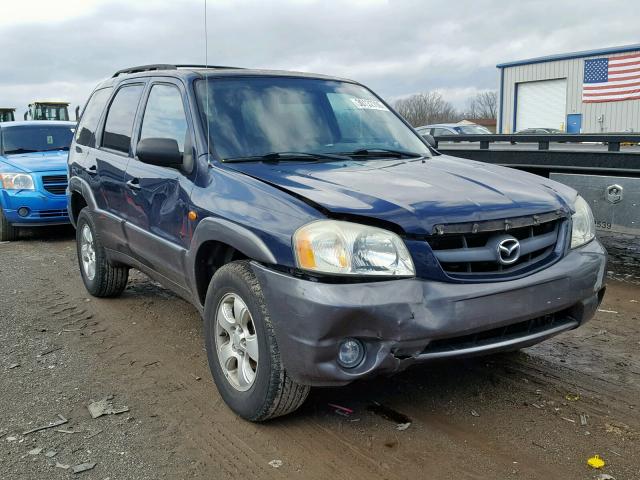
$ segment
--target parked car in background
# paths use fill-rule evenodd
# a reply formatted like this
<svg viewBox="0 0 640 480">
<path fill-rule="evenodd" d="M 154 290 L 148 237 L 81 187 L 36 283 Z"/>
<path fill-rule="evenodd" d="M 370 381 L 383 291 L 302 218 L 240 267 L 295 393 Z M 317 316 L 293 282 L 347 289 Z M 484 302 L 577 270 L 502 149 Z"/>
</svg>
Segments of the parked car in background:
<svg viewBox="0 0 640 480">
<path fill-rule="evenodd" d="M 468 124 L 462 125 L 454 123 L 444 123 L 442 124 L 436 124 L 417 127 L 416 130 L 421 135 L 430 135 L 434 137 L 446 135 L 462 135 L 485 134 L 491 134 L 492 132 L 488 129 L 482 126 Z"/>
<path fill-rule="evenodd" d="M 562 130 L 554 128 L 527 128 L 515 132 L 515 134 L 538 135 L 562 134 L 565 133 Z"/>
<path fill-rule="evenodd" d="M 565 134 L 562 130 L 554 128 L 527 128 L 515 132 L 514 135 L 544 135 Z M 514 145 L 518 142 L 512 140 L 510 143 Z M 558 142 L 561 143 L 566 143 L 564 142 Z"/>
<path fill-rule="evenodd" d="M 0 122 L 0 241 L 15 240 L 21 227 L 34 227 L 69 223 L 66 206 L 67 168 L 67 159 L 69 147 L 75 130 L 75 122 L 47 121 L 31 121 L 27 122 Z"/>
<path fill-rule="evenodd" d="M 606 253 L 594 235 L 594 220 L 588 204 L 571 188 L 533 174 L 439 154 L 378 96 L 358 82 L 320 75 L 243 69 L 154 65 L 123 70 L 97 86 L 85 108 L 69 156 L 69 212 L 76 229 L 79 272 L 90 295 L 115 297 L 125 290 L 130 267 L 143 271 L 194 304 L 204 319 L 204 339 L 212 375 L 224 401 L 242 417 L 256 422 L 292 412 L 304 402 L 311 386 L 338 386 L 375 375 L 396 373 L 416 363 L 522 348 L 583 324 L 593 316 L 604 295 Z"/>
</svg>

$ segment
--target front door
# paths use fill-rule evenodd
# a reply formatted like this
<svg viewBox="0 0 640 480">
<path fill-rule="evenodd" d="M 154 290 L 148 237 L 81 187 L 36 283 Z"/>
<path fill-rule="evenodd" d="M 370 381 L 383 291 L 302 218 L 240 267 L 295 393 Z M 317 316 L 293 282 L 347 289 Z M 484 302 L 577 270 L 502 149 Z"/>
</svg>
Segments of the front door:
<svg viewBox="0 0 640 480">
<path fill-rule="evenodd" d="M 188 215 L 190 194 L 193 187 L 189 172 L 182 169 L 171 168 L 143 163 L 134 156 L 128 164 L 125 177 L 126 191 L 128 207 L 125 220 L 125 227 L 132 252 L 137 259 L 178 286 L 185 286 L 184 257 L 190 241 L 190 236 Z M 151 85 L 143 115 L 137 142 L 149 138 L 164 138 L 176 140 L 184 158 L 185 146 L 189 149 L 191 144 L 191 136 L 181 90 L 177 85 L 169 83 L 156 83 Z"/>
<path fill-rule="evenodd" d="M 581 128 L 582 114 L 567 114 L 567 133 L 573 134 L 577 134 L 581 133 Z"/>
</svg>

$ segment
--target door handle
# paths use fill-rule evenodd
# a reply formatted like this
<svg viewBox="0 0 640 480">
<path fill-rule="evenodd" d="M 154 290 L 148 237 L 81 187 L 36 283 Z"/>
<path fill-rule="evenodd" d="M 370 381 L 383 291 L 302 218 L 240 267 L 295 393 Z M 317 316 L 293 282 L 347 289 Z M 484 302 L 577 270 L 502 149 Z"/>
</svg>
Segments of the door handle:
<svg viewBox="0 0 640 480">
<path fill-rule="evenodd" d="M 127 187 L 133 190 L 140 190 L 141 188 L 140 184 L 139 183 L 139 179 L 135 178 L 132 179 L 126 182 Z"/>
<path fill-rule="evenodd" d="M 75 147 L 76 152 L 79 153 L 83 153 L 83 152 L 82 148 L 77 145 Z"/>
</svg>

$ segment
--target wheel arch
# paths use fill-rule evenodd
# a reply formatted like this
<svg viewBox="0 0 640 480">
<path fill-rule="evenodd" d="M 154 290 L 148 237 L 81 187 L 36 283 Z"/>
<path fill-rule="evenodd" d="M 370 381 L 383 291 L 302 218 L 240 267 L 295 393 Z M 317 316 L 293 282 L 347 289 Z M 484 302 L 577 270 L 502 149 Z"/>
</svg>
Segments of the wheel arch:
<svg viewBox="0 0 640 480">
<path fill-rule="evenodd" d="M 67 201 L 67 207 L 70 220 L 74 227 L 77 225 L 77 220 L 81 210 L 87 206 L 95 210 L 96 202 L 90 187 L 86 181 L 79 177 L 72 177 L 69 181 L 69 193 Z"/>
<path fill-rule="evenodd" d="M 243 259 L 252 260 L 267 264 L 277 264 L 276 258 L 273 252 L 261 238 L 245 227 L 221 218 L 206 218 L 199 223 L 194 233 L 191 247 L 187 255 L 187 262 L 195 299 L 199 302 L 200 306 L 204 306 L 207 290 L 212 277 L 217 269 L 230 262 Z"/>
</svg>

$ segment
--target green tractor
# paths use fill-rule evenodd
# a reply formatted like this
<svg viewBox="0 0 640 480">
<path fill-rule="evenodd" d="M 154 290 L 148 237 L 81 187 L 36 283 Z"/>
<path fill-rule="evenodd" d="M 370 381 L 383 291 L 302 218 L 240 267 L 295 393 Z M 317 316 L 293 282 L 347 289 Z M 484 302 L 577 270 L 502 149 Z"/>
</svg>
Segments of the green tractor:
<svg viewBox="0 0 640 480">
<path fill-rule="evenodd" d="M 15 108 L 1 108 L 0 106 L 0 122 L 6 122 L 15 121 Z"/>
<path fill-rule="evenodd" d="M 24 116 L 24 120 L 46 120 L 69 121 L 69 113 L 68 111 L 69 103 L 62 101 L 35 101 L 28 105 L 28 109 Z"/>
</svg>

